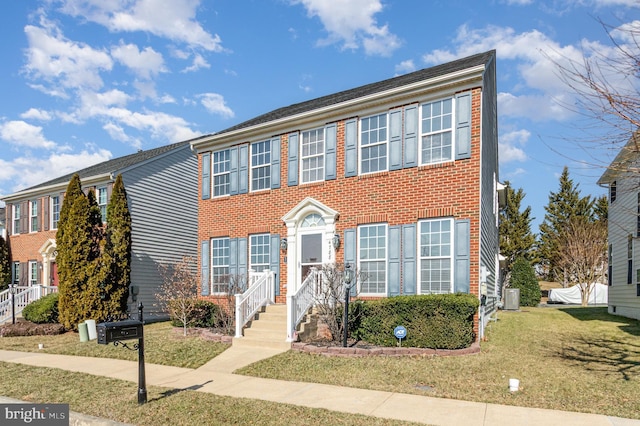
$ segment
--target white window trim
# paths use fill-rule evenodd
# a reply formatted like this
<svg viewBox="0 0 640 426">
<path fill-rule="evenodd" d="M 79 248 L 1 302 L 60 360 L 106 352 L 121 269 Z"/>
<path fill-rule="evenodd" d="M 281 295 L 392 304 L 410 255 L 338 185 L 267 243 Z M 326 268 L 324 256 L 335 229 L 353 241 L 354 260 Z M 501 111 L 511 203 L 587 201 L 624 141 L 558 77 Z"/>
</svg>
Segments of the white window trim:
<svg viewBox="0 0 640 426">
<path fill-rule="evenodd" d="M 389 171 L 389 154 L 390 156 L 389 147 L 389 137 L 390 118 L 388 112 L 382 112 L 380 113 L 376 113 L 365 116 L 358 119 L 358 127 L 357 131 L 358 143 L 357 149 L 358 167 L 358 175 L 366 175 L 385 172 Z M 384 169 L 366 173 L 362 172 L 362 151 L 363 147 L 362 143 L 362 120 L 382 115 L 386 115 L 386 136 L 384 144 L 379 142 L 375 144 L 376 145 L 386 145 L 386 163 Z M 373 144 L 363 146 L 368 147 L 374 146 Z"/>
<path fill-rule="evenodd" d="M 268 138 L 264 140 L 261 140 L 250 143 L 249 156 L 248 163 L 249 161 L 249 180 L 250 192 L 256 192 L 267 191 L 271 189 L 271 168 L 273 164 L 273 158 L 271 148 L 271 142 Z M 256 145 L 263 143 L 269 145 L 269 162 L 258 166 L 253 166 L 252 162 L 253 156 L 253 150 Z M 268 167 L 269 171 L 268 175 L 269 183 L 266 188 L 255 189 L 253 183 L 253 179 L 254 169 L 263 168 Z"/>
<path fill-rule="evenodd" d="M 326 131 L 324 127 L 316 127 L 318 128 L 309 129 L 300 132 L 299 141 L 299 168 L 300 184 L 309 184 L 324 181 L 326 172 Z M 306 133 L 313 132 L 316 131 L 322 131 L 323 149 L 322 154 L 318 155 L 309 156 L 305 157 L 303 153 L 303 149 L 304 135 Z M 320 179 L 306 181 L 304 179 L 304 160 L 309 158 L 313 158 L 316 157 L 321 157 L 323 166 L 322 167 L 322 171 Z"/>
<path fill-rule="evenodd" d="M 50 229 L 54 230 L 58 228 L 58 224 L 55 220 L 55 212 L 56 214 L 54 207 L 54 199 L 57 198 L 58 200 L 58 221 L 59 223 L 59 218 L 61 207 L 61 197 L 56 195 L 48 197 L 50 198 Z"/>
<path fill-rule="evenodd" d="M 210 167 L 211 167 L 210 173 L 211 179 L 211 186 L 210 190 L 211 194 L 211 198 L 220 198 L 230 196 L 230 182 L 231 178 L 230 155 L 230 149 L 225 149 L 223 150 L 215 151 L 211 153 Z M 216 153 L 220 153 L 222 152 L 226 152 L 227 161 L 229 164 L 229 168 L 226 172 L 220 173 L 214 173 L 215 155 Z M 218 195 L 215 194 L 215 190 L 216 186 L 215 181 L 216 176 L 222 176 L 227 174 L 228 178 L 228 185 L 227 183 L 228 192 L 224 194 Z"/>
<path fill-rule="evenodd" d="M 11 233 L 12 235 L 16 235 L 20 234 L 21 229 L 20 228 L 20 222 L 22 213 L 21 210 L 20 204 L 14 204 L 12 207 L 12 214 Z M 17 230 L 16 228 L 17 225 Z"/>
<path fill-rule="evenodd" d="M 227 240 L 227 246 L 230 250 L 230 237 L 220 237 L 218 238 L 211 238 L 210 243 L 211 253 L 209 263 L 210 261 L 210 295 L 224 295 L 228 293 L 221 291 L 214 291 L 214 286 L 219 284 L 218 282 L 214 282 L 214 268 L 219 267 L 225 267 L 225 265 L 214 265 L 214 246 L 213 242 L 217 240 Z M 226 267 L 229 271 L 228 277 L 231 279 L 230 274 L 230 256 L 229 254 L 228 264 L 227 262 Z"/>
<path fill-rule="evenodd" d="M 38 283 L 37 274 L 38 270 L 38 266 L 37 261 L 29 261 L 28 264 L 28 285 L 30 286 L 37 285 Z M 35 277 L 34 275 L 35 272 Z"/>
<path fill-rule="evenodd" d="M 388 295 L 389 277 L 388 263 L 389 247 L 389 228 L 387 223 L 369 223 L 358 225 L 356 238 L 357 244 L 356 262 L 358 266 L 358 271 L 362 271 L 360 253 L 361 229 L 365 227 L 371 227 L 383 225 L 385 229 L 385 259 L 368 259 L 368 261 L 377 261 L 375 262 L 383 261 L 385 268 L 385 287 L 384 292 L 363 292 L 361 287 L 362 283 L 358 282 L 358 295 L 370 297 L 385 297 Z"/>
<path fill-rule="evenodd" d="M 104 205 L 104 214 L 102 217 L 102 222 L 105 223 L 107 222 L 107 208 L 109 200 L 108 199 L 108 195 L 107 186 L 102 186 L 104 187 L 100 187 L 96 188 L 96 199 L 97 203 L 100 208 L 102 215 L 102 208 Z M 103 204 L 100 203 L 100 191 L 104 190 L 105 198 L 105 203 Z"/>
<path fill-rule="evenodd" d="M 456 97 L 452 95 L 453 96 L 447 96 L 421 102 L 418 114 L 418 162 L 419 166 L 425 166 L 445 163 L 455 161 L 456 139 Z M 444 132 L 430 132 L 426 135 L 423 131 L 422 125 L 423 115 L 423 108 L 425 104 L 430 104 L 436 102 L 442 101 L 447 99 L 451 99 L 452 103 L 451 141 L 451 154 L 450 158 L 435 162 L 423 162 L 422 157 L 423 141 L 423 137 L 429 135 Z"/>
<path fill-rule="evenodd" d="M 417 294 L 421 295 L 424 294 L 450 294 L 454 293 L 455 277 L 455 237 L 454 233 L 455 222 L 453 218 L 433 218 L 431 219 L 418 220 L 417 225 L 417 240 L 416 244 L 417 254 L 416 252 L 417 260 L 417 270 L 416 274 L 417 280 Z M 421 263 L 423 259 L 420 252 L 421 248 L 420 241 L 421 237 L 420 224 L 425 222 L 442 221 L 446 220 L 450 221 L 450 253 L 449 258 L 450 262 L 450 289 L 449 293 L 422 293 L 421 276 Z"/>
<path fill-rule="evenodd" d="M 39 208 L 38 204 L 38 200 L 30 200 L 28 204 L 28 212 L 29 222 L 28 220 L 29 233 L 34 233 L 38 232 L 37 226 L 38 216 L 38 212 Z M 33 209 L 35 205 L 35 217 L 33 214 Z M 35 230 L 34 227 L 34 222 L 35 224 Z"/>
<path fill-rule="evenodd" d="M 12 262 L 12 282 L 19 285 L 20 279 L 20 262 Z"/>
<path fill-rule="evenodd" d="M 267 236 L 267 250 L 268 260 L 265 265 L 264 263 L 256 264 L 261 266 L 266 265 L 266 269 L 270 269 L 270 234 L 266 233 L 260 233 L 256 234 L 249 235 L 249 248 L 248 252 L 249 258 L 248 257 L 249 269 L 251 271 L 256 271 L 255 265 L 252 261 L 252 247 L 254 246 L 253 241 L 253 237 Z"/>
</svg>

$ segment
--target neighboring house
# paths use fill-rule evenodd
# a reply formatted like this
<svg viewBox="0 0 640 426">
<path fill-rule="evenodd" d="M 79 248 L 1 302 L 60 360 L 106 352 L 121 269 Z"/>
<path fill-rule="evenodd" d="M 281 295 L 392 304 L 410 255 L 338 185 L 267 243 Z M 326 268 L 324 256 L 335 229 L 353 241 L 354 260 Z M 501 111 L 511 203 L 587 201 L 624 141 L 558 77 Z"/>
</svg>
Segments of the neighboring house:
<svg viewBox="0 0 640 426">
<path fill-rule="evenodd" d="M 197 160 L 190 146 L 190 140 L 179 143 L 144 151 L 111 160 L 77 171 L 84 190 L 94 189 L 97 201 L 102 211 L 103 221 L 106 221 L 106 210 L 115 178 L 121 173 L 127 195 L 132 224 L 131 284 L 129 301 L 131 310 L 141 301 L 147 314 L 152 315 L 160 313 L 155 296 L 161 283 L 158 267 L 161 262 L 173 262 L 181 260 L 183 256 L 197 257 Z M 13 281 L 21 286 L 45 285 L 58 286 L 56 262 L 56 231 L 65 192 L 73 173 L 4 197 L 12 262 Z"/>
<path fill-rule="evenodd" d="M 6 231 L 6 212 L 5 214 L 6 209 L 7 208 L 3 207 L 1 208 L 0 209 L 0 235 L 5 241 L 7 236 Z"/>
<path fill-rule="evenodd" d="M 640 152 L 637 147 L 640 142 L 640 133 L 636 132 L 618 154 L 598 181 L 598 185 L 607 186 L 609 190 L 608 229 L 608 313 L 619 315 L 640 320 L 640 187 L 638 183 L 640 176 Z"/>
<path fill-rule="evenodd" d="M 484 325 L 498 304 L 498 149 L 495 50 L 456 61 L 278 109 L 191 143 L 198 156 L 200 173 L 198 234 L 200 242 L 201 297 L 214 299 L 224 290 L 227 277 L 268 269 L 275 272 L 275 302 L 286 303 L 288 294 L 297 292 L 309 268 L 337 262 L 351 263 L 370 277 L 358 289 L 359 297 L 374 298 L 402 295 L 463 292 L 476 295 L 486 304 L 476 318 L 476 330 L 481 337 Z"/>
</svg>

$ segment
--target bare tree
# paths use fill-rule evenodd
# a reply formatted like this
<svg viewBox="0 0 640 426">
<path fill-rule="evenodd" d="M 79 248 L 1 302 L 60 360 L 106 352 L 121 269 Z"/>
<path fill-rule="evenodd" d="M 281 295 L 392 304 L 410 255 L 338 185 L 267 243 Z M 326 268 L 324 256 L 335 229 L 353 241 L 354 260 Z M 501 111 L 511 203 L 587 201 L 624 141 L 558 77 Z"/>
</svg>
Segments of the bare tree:
<svg viewBox="0 0 640 426">
<path fill-rule="evenodd" d="M 601 221 L 589 221 L 579 217 L 574 217 L 569 221 L 561 235 L 558 256 L 559 262 L 563 270 L 565 270 L 570 284 L 579 286 L 582 306 L 587 306 L 594 284 L 602 280 L 607 262 L 607 228 L 605 223 Z"/>
<path fill-rule="evenodd" d="M 321 274 L 321 280 L 320 288 L 316 291 L 315 305 L 320 321 L 326 325 L 331 335 L 332 340 L 338 340 L 343 336 L 344 330 L 343 318 L 345 307 L 345 283 L 344 278 L 345 264 L 334 263 L 336 264 L 324 264 L 320 272 Z M 361 284 L 367 280 L 368 276 L 365 272 L 356 270 L 353 279 L 351 283 L 350 300 L 357 297 Z M 357 314 L 349 317 L 350 323 L 358 320 Z"/>
<path fill-rule="evenodd" d="M 216 323 L 223 333 L 232 336 L 235 332 L 235 314 L 236 308 L 235 299 L 235 295 L 241 293 L 246 287 L 246 277 L 243 275 L 227 275 L 220 278 L 216 285 L 219 291 L 216 295 L 216 303 L 218 306 Z"/>
<path fill-rule="evenodd" d="M 183 257 L 181 261 L 176 263 L 160 263 L 159 269 L 163 282 L 159 289 L 159 293 L 156 293 L 156 297 L 164 310 L 168 311 L 171 318 L 176 319 L 183 325 L 183 335 L 186 336 L 188 326 L 193 323 L 196 306 L 198 286 L 198 278 L 194 271 L 196 263 L 192 257 Z"/>
</svg>

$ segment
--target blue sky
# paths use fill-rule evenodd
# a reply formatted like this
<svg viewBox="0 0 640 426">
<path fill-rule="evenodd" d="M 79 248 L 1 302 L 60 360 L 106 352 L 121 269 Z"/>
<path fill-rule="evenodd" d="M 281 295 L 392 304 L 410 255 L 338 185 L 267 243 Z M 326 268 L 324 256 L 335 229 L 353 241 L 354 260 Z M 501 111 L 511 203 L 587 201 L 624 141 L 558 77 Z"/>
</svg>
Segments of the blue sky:
<svg viewBox="0 0 640 426">
<path fill-rule="evenodd" d="M 576 114 L 561 105 L 575 105 L 575 96 L 557 76 L 557 67 L 550 59 L 558 61 L 614 51 L 611 41 L 597 19 L 615 26 L 640 25 L 640 2 L 636 0 L 490 0 L 486 1 L 332 0 L 33 0 L 5 2 L 0 17 L 1 54 L 0 76 L 0 197 L 101 161 L 214 132 L 279 107 L 344 90 L 491 49 L 497 49 L 500 153 L 500 179 L 524 190 L 535 219 L 533 232 L 542 220 L 550 191 L 558 190 L 558 176 L 566 164 L 584 194 L 604 195 L 605 191 L 595 183 L 616 151 L 591 151 L 578 141 L 578 131 L 585 126 Z"/>
</svg>

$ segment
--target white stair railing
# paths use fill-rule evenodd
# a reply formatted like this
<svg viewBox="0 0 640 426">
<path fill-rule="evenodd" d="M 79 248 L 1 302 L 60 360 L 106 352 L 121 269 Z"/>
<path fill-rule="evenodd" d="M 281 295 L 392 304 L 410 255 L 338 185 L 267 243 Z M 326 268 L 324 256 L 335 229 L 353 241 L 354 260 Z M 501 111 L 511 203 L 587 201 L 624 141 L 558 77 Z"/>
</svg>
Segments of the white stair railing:
<svg viewBox="0 0 640 426">
<path fill-rule="evenodd" d="M 6 290 L 0 293 L 0 324 L 4 323 L 11 319 L 14 314 L 19 315 L 28 304 L 41 298 L 51 293 L 58 291 L 58 287 L 52 286 L 33 285 L 28 287 L 22 286 L 17 287 L 15 296 L 13 298 L 9 290 Z M 12 301 L 15 301 L 15 311 L 12 310 Z"/>
<path fill-rule="evenodd" d="M 311 268 L 309 273 L 297 291 L 293 294 L 287 295 L 287 341 L 294 341 L 295 332 L 297 327 L 313 304 L 320 289 L 322 274 L 315 268 Z"/>
<path fill-rule="evenodd" d="M 235 337 L 239 338 L 243 336 L 242 332 L 243 328 L 258 312 L 264 306 L 274 302 L 274 271 L 266 270 L 261 273 L 249 273 L 248 288 L 244 293 L 235 295 L 236 309 L 236 330 Z"/>
</svg>

